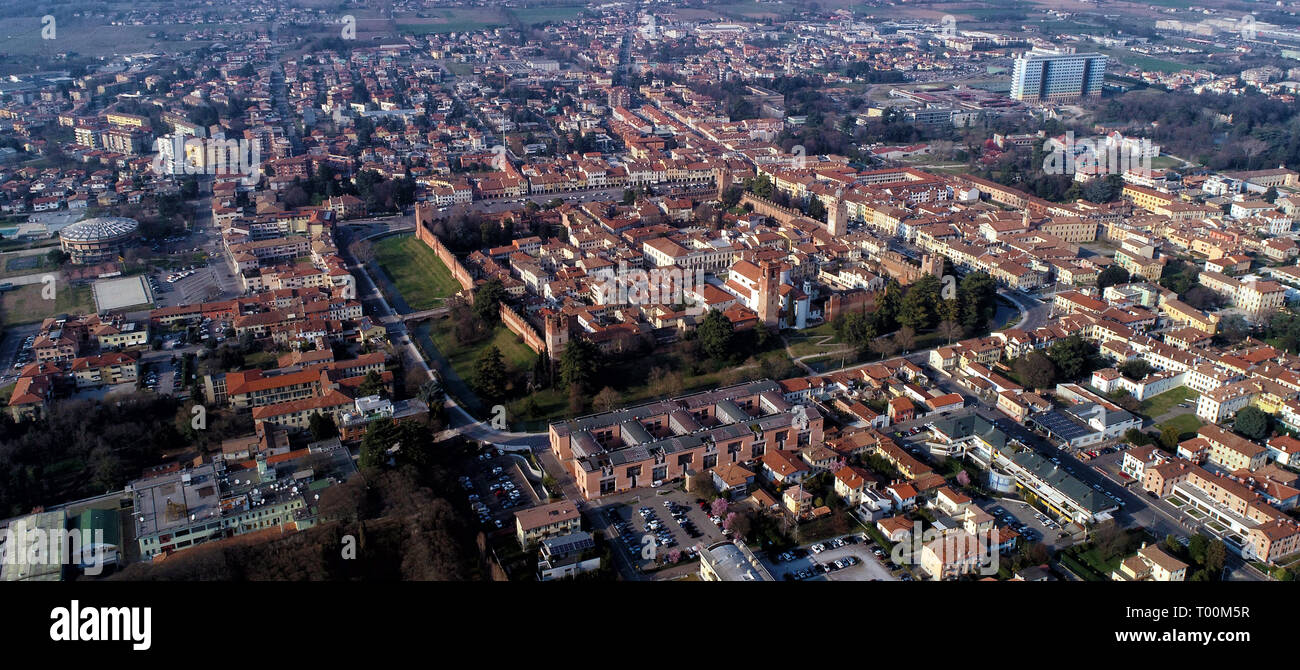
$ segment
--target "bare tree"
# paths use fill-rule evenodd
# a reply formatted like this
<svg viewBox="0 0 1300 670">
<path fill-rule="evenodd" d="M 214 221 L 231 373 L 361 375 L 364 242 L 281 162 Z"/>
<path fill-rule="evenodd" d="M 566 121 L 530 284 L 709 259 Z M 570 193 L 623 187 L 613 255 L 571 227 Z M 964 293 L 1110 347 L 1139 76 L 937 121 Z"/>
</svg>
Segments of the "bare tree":
<svg viewBox="0 0 1300 670">
<path fill-rule="evenodd" d="M 617 391 L 612 388 L 607 386 L 600 391 L 595 397 L 593 401 L 593 405 L 596 410 L 602 412 L 607 412 L 619 407 L 622 403 L 622 395 Z"/>
<path fill-rule="evenodd" d="M 887 336 L 883 336 L 875 339 L 869 345 L 871 350 L 882 358 L 888 358 L 898 351 L 898 345 L 894 340 Z"/>
<path fill-rule="evenodd" d="M 951 320 L 946 320 L 939 323 L 938 330 L 941 336 L 945 338 L 948 344 L 952 344 L 954 340 L 958 339 L 964 335 L 964 330 L 960 324 Z"/>
<path fill-rule="evenodd" d="M 1243 154 L 1247 159 L 1247 169 L 1255 169 L 1255 158 L 1260 154 L 1269 148 L 1268 143 L 1255 137 L 1250 137 L 1243 140 L 1238 143 L 1239 148 Z"/>
<path fill-rule="evenodd" d="M 894 336 L 894 341 L 896 345 L 904 351 L 908 351 L 914 348 L 916 344 L 916 332 L 911 326 L 903 326 Z"/>
<path fill-rule="evenodd" d="M 351 244 L 349 248 L 353 256 L 359 264 L 365 265 L 374 260 L 374 251 L 372 242 L 368 240 L 360 240 Z"/>
</svg>

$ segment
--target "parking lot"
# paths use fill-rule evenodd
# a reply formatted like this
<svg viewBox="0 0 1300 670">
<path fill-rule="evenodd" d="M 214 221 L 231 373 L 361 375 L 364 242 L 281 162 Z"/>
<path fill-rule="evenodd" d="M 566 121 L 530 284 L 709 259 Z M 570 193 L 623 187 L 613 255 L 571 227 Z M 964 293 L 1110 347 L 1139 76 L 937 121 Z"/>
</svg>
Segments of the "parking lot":
<svg viewBox="0 0 1300 670">
<path fill-rule="evenodd" d="M 474 457 L 473 465 L 468 468 L 470 475 L 463 475 L 458 479 L 481 524 L 490 530 L 500 530 L 514 527 L 511 520 L 515 512 L 539 504 L 540 499 L 512 457 L 489 447 Z"/>
<path fill-rule="evenodd" d="M 6 378 L 16 378 L 18 371 L 35 361 L 32 351 L 32 346 L 36 337 L 34 333 L 25 335 L 21 334 L 28 329 L 21 331 L 16 329 L 6 334 L 3 350 L 3 359 L 8 366 L 4 372 Z"/>
<path fill-rule="evenodd" d="M 1035 509 L 1026 502 L 1003 499 L 980 504 L 982 508 L 996 518 L 998 525 L 1009 527 L 1019 533 L 1023 542 L 1042 542 L 1046 545 L 1061 548 L 1069 546 L 1072 542 L 1062 525 L 1045 514 Z"/>
<path fill-rule="evenodd" d="M 777 580 L 818 581 L 888 581 L 911 580 L 910 574 L 906 577 L 897 576 L 887 565 L 888 557 L 883 550 L 861 535 L 847 535 L 815 543 L 775 555 L 765 557 L 764 562 L 771 573 Z"/>
<path fill-rule="evenodd" d="M 168 306 L 198 303 L 218 299 L 230 293 L 218 274 L 224 271 L 218 266 L 188 266 L 191 268 L 179 273 L 163 272 L 149 276 L 151 289 L 154 290 L 156 303 L 160 306 Z M 166 281 L 170 277 L 175 281 Z"/>
<path fill-rule="evenodd" d="M 144 388 L 148 390 L 157 392 L 163 395 L 176 395 L 178 391 L 182 391 L 186 388 L 181 378 L 180 363 L 174 364 L 169 360 L 158 360 L 146 364 L 141 367 L 141 381 Z"/>
<path fill-rule="evenodd" d="M 596 513 L 604 515 L 610 523 L 610 538 L 629 559 L 642 570 L 654 568 L 673 551 L 680 552 L 680 563 L 698 558 L 693 547 L 710 545 L 729 538 L 720 525 L 721 519 L 711 519 L 707 507 L 701 508 L 702 499 L 674 488 L 657 489 L 644 489 L 604 499 Z"/>
</svg>

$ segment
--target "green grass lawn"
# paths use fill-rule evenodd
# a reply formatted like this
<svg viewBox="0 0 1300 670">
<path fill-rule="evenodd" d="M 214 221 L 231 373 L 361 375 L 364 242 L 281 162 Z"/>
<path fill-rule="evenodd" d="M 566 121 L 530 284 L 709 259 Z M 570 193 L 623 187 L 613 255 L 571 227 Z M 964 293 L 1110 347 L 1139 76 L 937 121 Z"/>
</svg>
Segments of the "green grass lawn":
<svg viewBox="0 0 1300 670">
<path fill-rule="evenodd" d="M 1181 386 L 1174 389 L 1147 399 L 1141 403 L 1140 412 L 1145 415 L 1152 418 L 1158 417 L 1168 412 L 1180 403 L 1199 396 L 1195 391 L 1185 386 Z"/>
<path fill-rule="evenodd" d="M 753 20 L 771 18 L 779 18 L 795 12 L 795 7 L 789 3 L 780 4 L 768 2 L 734 2 L 728 3 L 708 5 L 707 8 L 723 16 L 739 19 Z"/>
<path fill-rule="evenodd" d="M 537 355 L 513 333 L 503 326 L 499 326 L 491 336 L 473 344 L 466 345 L 456 340 L 454 325 L 449 316 L 435 321 L 429 332 L 430 336 L 438 350 L 448 361 L 459 376 L 467 382 L 473 379 L 474 367 L 480 353 L 491 346 L 496 346 L 501 352 L 507 367 L 525 371 L 531 369 Z"/>
<path fill-rule="evenodd" d="M 480 8 L 441 8 L 430 11 L 433 16 L 426 18 L 408 19 L 397 22 L 397 27 L 400 33 L 419 35 L 434 33 L 467 32 L 477 31 L 494 26 L 503 26 L 507 24 L 507 18 L 499 8 L 484 7 Z"/>
<path fill-rule="evenodd" d="M 56 285 L 55 298 L 49 301 L 41 296 L 45 283 L 29 284 L 15 288 L 0 295 L 0 312 L 5 326 L 38 322 L 47 317 L 65 313 L 70 314 L 86 314 L 95 312 L 93 295 L 89 285 L 72 286 L 62 282 Z"/>
<path fill-rule="evenodd" d="M 558 22 L 573 19 L 586 9 L 586 5 L 575 5 L 569 6 L 558 5 L 554 6 L 548 6 L 513 9 L 509 10 L 524 26 L 551 21 Z"/>
<path fill-rule="evenodd" d="M 1100 49 L 1100 51 L 1123 63 L 1137 67 L 1145 71 L 1152 71 L 1168 73 L 1178 72 L 1183 70 L 1194 69 L 1193 66 L 1177 62 L 1140 54 L 1124 49 Z"/>
<path fill-rule="evenodd" d="M 784 336 L 794 357 L 798 357 L 834 351 L 845 346 L 836 338 L 833 325 L 828 322 L 816 327 L 798 331 L 793 334 Z"/>
<path fill-rule="evenodd" d="M 1190 439 L 1195 436 L 1196 432 L 1203 423 L 1199 418 L 1192 414 L 1183 414 L 1158 425 L 1159 429 L 1165 426 L 1174 426 L 1180 431 L 1180 440 Z"/>
<path fill-rule="evenodd" d="M 693 375 L 684 370 L 676 355 L 656 350 L 644 356 L 625 359 L 612 364 L 614 368 L 607 370 L 604 381 L 621 394 L 623 406 L 629 406 L 649 402 L 658 398 L 647 382 L 651 368 L 658 367 L 682 372 L 682 394 L 720 387 L 728 384 L 762 378 L 762 368 L 758 365 L 742 368 L 724 368 L 719 371 Z M 508 403 L 508 414 L 513 425 L 523 426 L 529 430 L 543 430 L 546 423 L 569 415 L 569 397 L 567 389 L 550 388 L 537 391 Z M 778 361 L 789 361 L 782 348 L 763 353 L 759 359 L 769 359 L 774 364 Z M 593 412 L 588 396 L 586 412 Z"/>
<path fill-rule="evenodd" d="M 100 56 L 138 52 L 142 44 L 155 44 L 157 50 L 173 52 L 193 50 L 211 43 L 207 41 L 184 41 L 176 38 L 178 30 L 165 30 L 169 37 L 163 40 L 147 37 L 151 33 L 160 32 L 159 26 L 139 26 L 109 25 L 105 19 L 77 19 L 58 17 L 53 40 L 42 39 L 42 16 L 40 12 L 30 17 L 7 17 L 4 44 L 4 50 L 10 54 L 40 56 L 51 52 L 72 51 L 84 56 Z M 243 26 L 254 30 L 253 25 Z"/>
<path fill-rule="evenodd" d="M 1073 547 L 1065 553 L 1096 573 L 1108 578 L 1111 573 L 1118 569 L 1123 560 L 1139 549 L 1147 534 L 1143 529 L 1131 529 L 1126 532 L 1125 545 L 1126 549 L 1113 556 L 1108 560 L 1103 560 L 1097 548 L 1090 545 Z"/>
<path fill-rule="evenodd" d="M 412 236 L 401 236 L 382 239 L 374 245 L 375 260 L 383 269 L 399 291 L 402 298 L 412 310 L 423 310 L 441 306 L 445 299 L 457 293 L 461 288 L 447 267 L 427 245 Z"/>
<path fill-rule="evenodd" d="M 1170 156 L 1162 155 L 1151 159 L 1151 163 L 1152 169 L 1170 169 L 1180 167 L 1184 162 Z"/>
<path fill-rule="evenodd" d="M 472 384 L 475 376 L 475 365 L 481 352 L 494 345 L 502 354 L 509 376 L 516 380 L 533 368 L 537 355 L 513 333 L 503 326 L 499 326 L 490 336 L 477 342 L 466 344 L 456 338 L 455 326 L 450 317 L 443 317 L 420 325 L 420 334 L 426 334 L 430 341 L 451 368 L 460 383 L 446 380 L 450 394 L 464 401 L 472 412 L 484 413 L 487 409 L 474 393 Z M 523 415 L 512 410 L 507 415 L 512 423 Z M 564 395 L 562 409 L 567 407 L 567 395 Z"/>
<path fill-rule="evenodd" d="M 260 368 L 264 365 L 274 365 L 278 360 L 279 355 L 273 351 L 260 351 L 246 354 L 244 355 L 244 368 Z"/>
</svg>

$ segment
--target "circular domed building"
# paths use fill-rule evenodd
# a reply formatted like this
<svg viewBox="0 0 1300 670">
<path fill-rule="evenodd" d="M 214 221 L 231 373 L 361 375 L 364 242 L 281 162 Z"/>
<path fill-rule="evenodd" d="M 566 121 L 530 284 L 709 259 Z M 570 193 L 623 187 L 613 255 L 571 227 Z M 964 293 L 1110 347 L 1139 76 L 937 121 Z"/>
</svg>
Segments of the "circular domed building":
<svg viewBox="0 0 1300 670">
<path fill-rule="evenodd" d="M 136 220 L 122 217 L 102 217 L 79 221 L 63 228 L 59 233 L 62 250 L 69 254 L 71 262 L 78 264 L 89 264 L 115 260 L 127 246 L 133 244 L 138 234 L 139 224 Z"/>
</svg>

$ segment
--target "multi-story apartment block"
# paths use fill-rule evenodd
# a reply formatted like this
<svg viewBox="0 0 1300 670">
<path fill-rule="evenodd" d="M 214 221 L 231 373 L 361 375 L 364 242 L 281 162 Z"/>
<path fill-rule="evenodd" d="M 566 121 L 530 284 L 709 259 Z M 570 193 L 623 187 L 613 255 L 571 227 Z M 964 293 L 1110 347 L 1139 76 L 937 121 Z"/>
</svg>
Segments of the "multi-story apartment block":
<svg viewBox="0 0 1300 670">
<path fill-rule="evenodd" d="M 582 494 L 590 499 L 642 486 L 657 485 L 684 477 L 688 471 L 702 472 L 726 463 L 746 463 L 760 459 L 767 451 L 794 451 L 823 441 L 823 418 L 815 408 L 792 404 L 785 399 L 778 383 L 762 380 L 551 424 L 549 431 L 551 450 L 573 475 Z"/>
<path fill-rule="evenodd" d="M 316 524 L 317 510 L 315 498 L 323 488 L 345 480 L 356 472 L 348 450 L 336 439 L 309 444 L 306 448 L 272 454 L 263 451 L 250 460 L 237 461 L 218 460 L 192 468 L 173 468 L 132 482 L 126 489 L 133 498 L 134 531 L 142 557 L 151 559 L 209 541 L 277 527 L 301 531 Z"/>
<path fill-rule="evenodd" d="M 136 382 L 139 374 L 139 365 L 135 355 L 118 352 L 79 358 L 71 362 L 70 369 L 78 388 L 84 388 Z"/>
<path fill-rule="evenodd" d="M 1084 97 L 1095 97 L 1100 95 L 1108 56 L 1097 53 L 1066 53 L 1034 49 L 1017 58 L 1013 65 L 1011 98 L 1027 102 L 1052 102 L 1074 100 Z"/>
<path fill-rule="evenodd" d="M 1264 447 L 1223 429 L 1216 425 L 1206 425 L 1199 429 L 1198 436 L 1208 442 L 1210 446 L 1208 457 L 1209 462 L 1229 472 L 1244 470 L 1253 471 L 1264 465 L 1268 456 L 1268 450 Z"/>
<path fill-rule="evenodd" d="M 537 543 L 546 538 L 566 535 L 580 530 L 581 517 L 574 502 L 569 500 L 562 500 L 557 502 L 539 506 L 516 512 L 516 536 L 521 546 L 528 547 Z"/>
</svg>

